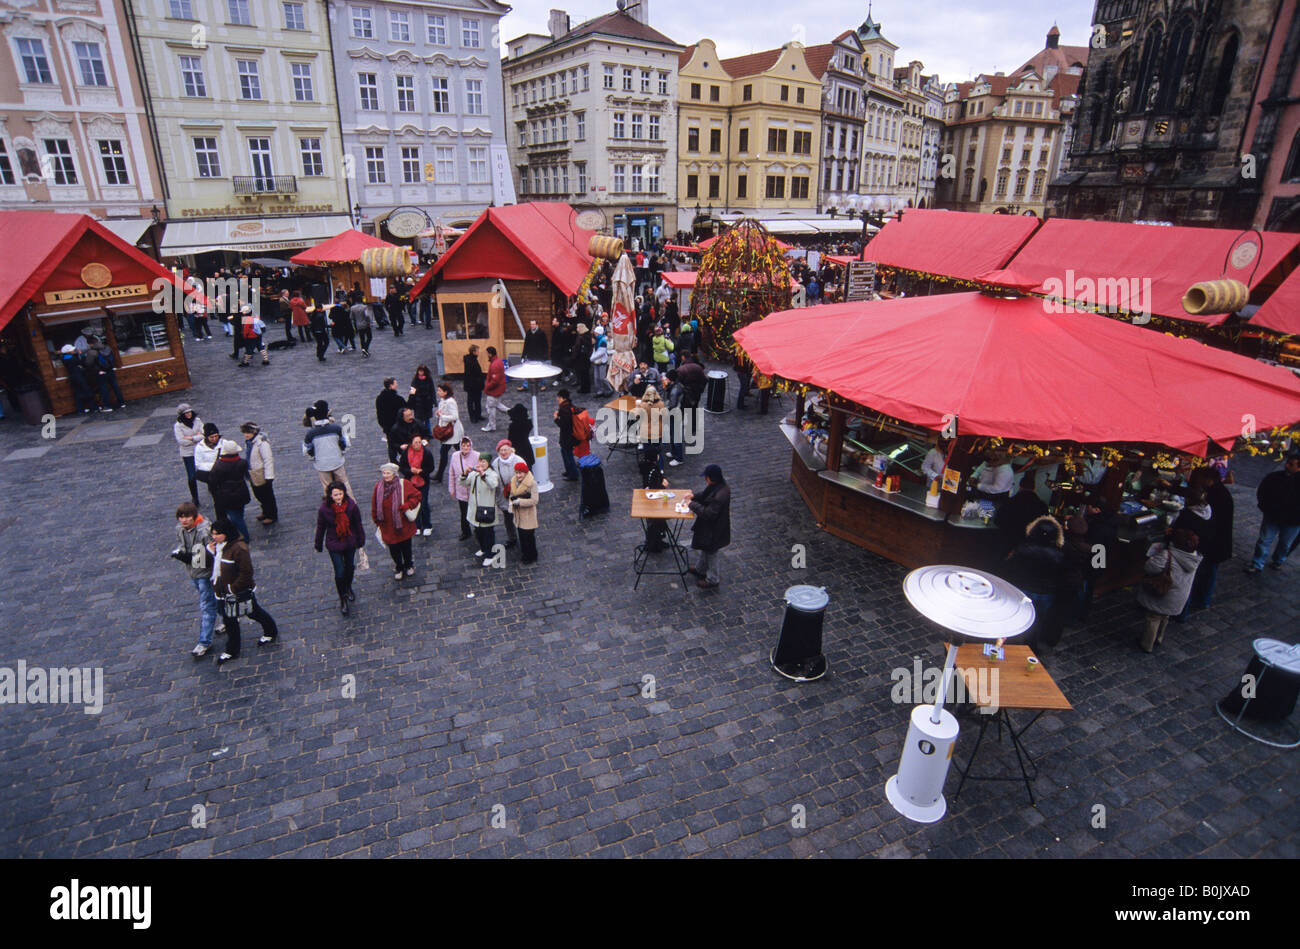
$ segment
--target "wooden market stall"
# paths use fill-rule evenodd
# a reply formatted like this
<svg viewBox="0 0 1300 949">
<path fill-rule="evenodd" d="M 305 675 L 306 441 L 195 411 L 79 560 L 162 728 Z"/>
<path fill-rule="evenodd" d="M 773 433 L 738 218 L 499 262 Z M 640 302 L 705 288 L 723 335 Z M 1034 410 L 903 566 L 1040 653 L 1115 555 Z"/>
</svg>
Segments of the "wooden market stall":
<svg viewBox="0 0 1300 949">
<path fill-rule="evenodd" d="M 549 339 L 552 326 L 592 271 L 593 259 L 587 248 L 595 233 L 576 225 L 576 212 L 567 204 L 555 202 L 530 202 L 525 204 L 488 208 L 412 288 L 411 297 L 432 291 L 442 332 L 444 364 L 449 367 L 460 366 L 471 344 L 495 347 L 502 355 L 522 353 L 524 333 L 530 320 L 536 320 Z"/>
<path fill-rule="evenodd" d="M 1120 549 L 1109 560 L 1099 591 L 1134 581 L 1149 538 L 1166 526 L 1161 513 L 1135 504 L 1154 479 L 1153 467 L 1170 468 L 1180 459 L 1204 458 L 1211 444 L 1230 452 L 1241 431 L 1243 413 L 1253 414 L 1261 431 L 1300 422 L 1300 379 L 1238 355 L 1091 314 L 1049 315 L 1037 298 L 982 293 L 959 293 L 897 300 L 839 304 L 780 312 L 736 332 L 736 342 L 756 367 L 799 393 L 795 417 L 782 427 L 793 445 L 791 479 L 823 529 L 909 567 L 945 562 L 993 570 L 1008 550 L 987 505 L 969 502 L 969 482 L 988 448 L 1007 449 L 1021 491 L 1033 490 L 1050 510 L 1063 515 L 1087 498 L 1104 501 L 1120 518 Z M 942 431 L 952 436 L 934 491 L 920 467 Z"/>
<path fill-rule="evenodd" d="M 89 333 L 104 338 L 115 357 L 117 381 L 127 402 L 191 386 L 178 324 L 183 297 L 174 274 L 87 215 L 36 211 L 0 211 L 0 245 L 6 248 L 5 266 L 0 269 L 0 331 L 9 352 L 52 414 L 65 415 L 75 411 L 75 403 L 59 350 Z"/>
<path fill-rule="evenodd" d="M 405 257 L 406 263 L 402 273 L 409 273 L 411 269 L 406 249 L 353 229 L 349 229 L 291 257 L 290 261 L 295 265 L 321 268 L 329 271 L 333 290 L 336 294 L 340 289 L 345 293 L 352 289 L 354 283 L 359 284 L 368 302 L 383 298 L 383 294 L 372 294 L 369 282 L 371 275 L 362 264 L 367 251 L 384 251 L 394 258 Z M 326 304 L 330 301 L 315 301 Z"/>
</svg>

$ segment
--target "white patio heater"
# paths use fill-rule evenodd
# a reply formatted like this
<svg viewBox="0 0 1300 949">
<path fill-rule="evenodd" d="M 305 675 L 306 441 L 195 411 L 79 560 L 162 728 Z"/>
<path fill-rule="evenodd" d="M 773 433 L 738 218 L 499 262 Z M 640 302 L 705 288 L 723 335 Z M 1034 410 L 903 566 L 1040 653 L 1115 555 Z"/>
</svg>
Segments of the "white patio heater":
<svg viewBox="0 0 1300 949">
<path fill-rule="evenodd" d="M 537 483 L 539 492 L 543 493 L 553 489 L 554 485 L 549 478 L 548 440 L 539 434 L 537 397 L 540 388 L 549 380 L 561 374 L 562 369 L 548 363 L 533 361 L 525 361 L 518 365 L 507 367 L 506 374 L 509 379 L 517 380 L 527 384 L 531 395 L 533 432 L 529 439 L 534 458 L 532 472 Z"/>
<path fill-rule="evenodd" d="M 936 624 L 964 637 L 992 641 L 1016 636 L 1032 626 L 1035 616 L 1033 602 L 1020 590 L 999 577 L 969 568 L 949 565 L 933 565 L 912 570 L 904 580 L 904 594 L 915 609 Z M 902 815 L 919 823 L 935 823 L 946 814 L 946 802 L 942 793 L 959 730 L 955 717 L 943 707 L 951 684 L 958 646 L 950 642 L 935 704 L 917 706 L 913 709 L 898 772 L 887 781 L 885 790 L 888 801 Z"/>
</svg>

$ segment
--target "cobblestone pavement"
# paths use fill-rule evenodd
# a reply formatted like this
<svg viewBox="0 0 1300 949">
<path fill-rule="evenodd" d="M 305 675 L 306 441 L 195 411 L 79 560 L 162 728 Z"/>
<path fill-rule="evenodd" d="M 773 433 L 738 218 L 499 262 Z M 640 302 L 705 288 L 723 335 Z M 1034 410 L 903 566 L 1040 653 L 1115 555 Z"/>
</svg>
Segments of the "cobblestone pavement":
<svg viewBox="0 0 1300 949">
<path fill-rule="evenodd" d="M 635 462 L 617 454 L 606 467 L 614 511 L 582 523 L 573 486 L 562 481 L 542 499 L 539 565 L 482 571 L 456 536 L 454 505 L 435 494 L 435 536 L 417 540 L 417 578 L 397 584 L 374 545 L 352 617 L 337 614 L 328 560 L 311 549 L 318 481 L 299 451 L 302 410 L 317 397 L 359 420 L 348 472 L 364 493 L 384 456 L 372 406 L 384 374 L 408 380 L 415 364 L 435 359 L 434 334 L 414 327 L 401 340 L 380 332 L 371 359 L 331 354 L 323 367 L 304 346 L 273 356 L 271 367 L 236 368 L 222 339 L 189 346 L 196 388 L 136 403 L 112 416 L 59 420 L 54 440 L 10 417 L 0 425 L 0 666 L 103 666 L 107 700 L 99 716 L 68 706 L 0 705 L 0 856 L 737 856 L 1299 856 L 1298 758 L 1231 733 L 1212 708 L 1243 672 L 1253 636 L 1297 639 L 1296 563 L 1251 579 L 1241 569 L 1259 522 L 1252 491 L 1263 467 L 1244 465 L 1237 488 L 1237 558 L 1222 569 L 1217 604 L 1171 632 L 1152 658 L 1133 649 L 1138 616 L 1130 593 L 1111 595 L 1044 662 L 1076 709 L 1044 716 L 1027 738 L 1043 760 L 1033 808 L 1017 784 L 971 784 L 938 825 L 922 827 L 899 817 L 884 800 L 884 782 L 896 769 L 910 707 L 891 702 L 891 669 L 942 662 L 939 636 L 903 600 L 903 568 L 820 532 L 789 481 L 790 451 L 772 416 L 733 412 L 707 421 L 703 453 L 687 460 L 675 483 L 699 488 L 703 464 L 720 462 L 733 487 L 733 537 L 719 591 L 682 590 L 670 577 L 647 577 L 634 593 L 631 554 L 641 532 L 626 511 Z M 250 636 L 242 658 L 222 670 L 187 655 L 197 635 L 194 596 L 170 550 L 175 506 L 187 493 L 169 426 L 182 397 L 229 434 L 246 418 L 261 422 L 276 447 L 281 522 L 268 532 L 249 517 L 261 599 L 281 625 L 281 643 L 260 650 Z M 795 582 L 827 586 L 826 649 L 832 672 L 820 682 L 795 686 L 775 675 L 766 662 L 782 617 L 781 591 Z M 792 569 L 792 545 L 806 545 L 807 569 Z M 958 755 L 974 740 L 967 724 Z"/>
</svg>

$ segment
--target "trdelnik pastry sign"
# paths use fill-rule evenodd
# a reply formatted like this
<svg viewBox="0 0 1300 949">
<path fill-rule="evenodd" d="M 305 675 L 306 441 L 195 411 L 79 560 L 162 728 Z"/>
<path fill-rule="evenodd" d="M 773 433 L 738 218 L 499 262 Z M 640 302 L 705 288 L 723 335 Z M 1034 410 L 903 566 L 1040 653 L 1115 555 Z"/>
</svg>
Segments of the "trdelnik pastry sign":
<svg viewBox="0 0 1300 949">
<path fill-rule="evenodd" d="M 44 292 L 44 302 L 49 305 L 90 302 L 127 298 L 146 295 L 149 291 L 147 286 L 143 284 L 112 286 L 112 270 L 101 262 L 92 262 L 85 265 L 80 272 L 81 281 L 86 285 L 84 289 L 77 288 Z"/>
</svg>

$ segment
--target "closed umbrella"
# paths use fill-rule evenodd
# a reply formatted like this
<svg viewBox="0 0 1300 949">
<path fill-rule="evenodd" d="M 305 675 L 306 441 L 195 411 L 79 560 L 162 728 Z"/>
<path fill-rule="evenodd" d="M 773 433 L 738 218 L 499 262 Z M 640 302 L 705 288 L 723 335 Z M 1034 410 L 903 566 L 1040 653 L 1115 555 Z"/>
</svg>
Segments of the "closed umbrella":
<svg viewBox="0 0 1300 949">
<path fill-rule="evenodd" d="M 611 332 L 612 352 L 607 373 L 607 380 L 616 391 L 620 389 L 624 381 L 635 367 L 636 317 L 633 300 L 634 295 L 635 271 L 625 252 L 620 256 L 613 273 Z"/>
</svg>

